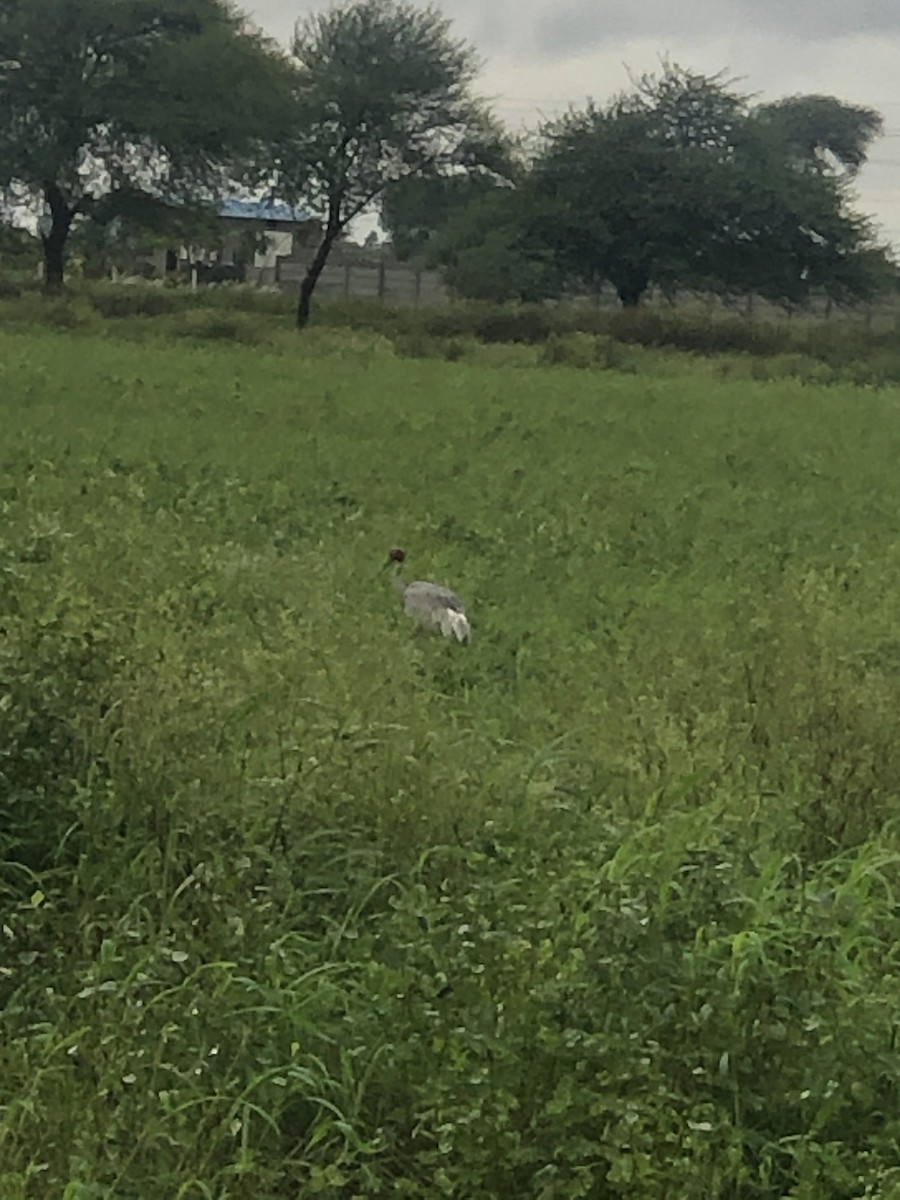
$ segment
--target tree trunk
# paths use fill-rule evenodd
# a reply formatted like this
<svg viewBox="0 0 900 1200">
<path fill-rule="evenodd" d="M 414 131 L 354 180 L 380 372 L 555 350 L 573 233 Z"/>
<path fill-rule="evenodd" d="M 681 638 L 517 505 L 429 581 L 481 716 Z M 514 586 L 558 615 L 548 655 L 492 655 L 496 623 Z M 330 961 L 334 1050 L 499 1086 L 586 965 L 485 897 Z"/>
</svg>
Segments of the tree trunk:
<svg viewBox="0 0 900 1200">
<path fill-rule="evenodd" d="M 622 306 L 626 308 L 634 308 L 638 306 L 646 288 L 645 284 L 635 284 L 632 280 L 617 286 L 617 292 Z"/>
<path fill-rule="evenodd" d="M 620 301 L 624 308 L 634 308 L 638 306 L 649 285 L 649 272 L 640 266 L 636 266 L 625 270 L 613 281 Z"/>
<path fill-rule="evenodd" d="M 331 212 L 321 242 L 300 285 L 296 322 L 298 330 L 305 328 L 309 321 L 312 295 L 327 261 L 334 243 L 340 231 L 340 224 Z"/>
<path fill-rule="evenodd" d="M 65 249 L 75 212 L 67 203 L 60 189 L 55 184 L 47 184 L 45 188 L 45 197 L 51 213 L 51 226 L 49 232 L 42 236 L 45 265 L 45 289 L 49 292 L 60 291 L 64 282 L 65 260 Z"/>
</svg>

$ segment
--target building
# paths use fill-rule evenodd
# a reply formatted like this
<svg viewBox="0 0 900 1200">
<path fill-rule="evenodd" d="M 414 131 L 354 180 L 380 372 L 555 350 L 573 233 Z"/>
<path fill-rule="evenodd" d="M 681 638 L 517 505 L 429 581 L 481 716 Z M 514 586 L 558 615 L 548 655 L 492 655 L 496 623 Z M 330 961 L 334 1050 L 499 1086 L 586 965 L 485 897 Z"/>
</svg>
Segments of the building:
<svg viewBox="0 0 900 1200">
<path fill-rule="evenodd" d="M 258 200 L 227 197 L 219 203 L 219 236 L 212 242 L 163 249 L 154 254 L 151 273 L 155 275 L 190 274 L 196 269 L 199 282 L 239 281 L 270 286 L 276 284 L 278 260 L 282 258 L 301 259 L 318 241 L 321 235 L 321 223 L 305 210 L 273 198 Z"/>
<path fill-rule="evenodd" d="M 217 261 L 219 265 L 243 268 L 245 281 L 266 285 L 275 285 L 278 258 L 299 258 L 320 239 L 321 224 L 305 210 L 272 198 L 265 200 L 245 200 L 231 197 L 222 201 L 219 207 L 223 238 Z"/>
</svg>

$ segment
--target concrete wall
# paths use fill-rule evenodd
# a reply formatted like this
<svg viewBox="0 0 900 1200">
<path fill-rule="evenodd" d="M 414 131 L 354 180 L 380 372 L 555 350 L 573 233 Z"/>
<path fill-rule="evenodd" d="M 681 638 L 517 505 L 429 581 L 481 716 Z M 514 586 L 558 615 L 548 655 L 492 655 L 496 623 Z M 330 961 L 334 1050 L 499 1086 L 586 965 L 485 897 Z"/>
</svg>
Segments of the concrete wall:
<svg viewBox="0 0 900 1200">
<path fill-rule="evenodd" d="M 357 259 L 336 255 L 324 268 L 317 287 L 317 295 L 334 298 L 358 298 L 380 299 L 392 304 L 407 305 L 432 305 L 446 303 L 451 297 L 438 272 L 419 270 L 409 265 L 386 259 Z M 305 262 L 289 259 L 279 259 L 275 274 L 275 282 L 286 291 L 295 292 L 306 270 Z"/>
</svg>

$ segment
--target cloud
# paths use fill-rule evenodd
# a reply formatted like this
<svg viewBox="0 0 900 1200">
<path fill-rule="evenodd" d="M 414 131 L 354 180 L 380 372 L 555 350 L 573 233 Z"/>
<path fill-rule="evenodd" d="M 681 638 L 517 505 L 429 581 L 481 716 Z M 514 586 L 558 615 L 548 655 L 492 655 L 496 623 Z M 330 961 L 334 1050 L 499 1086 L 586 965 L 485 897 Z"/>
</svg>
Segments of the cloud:
<svg viewBox="0 0 900 1200">
<path fill-rule="evenodd" d="M 821 43 L 842 37 L 892 33 L 900 37 L 900 7 L 892 0 L 872 0 L 855 6 L 839 0 L 805 0 L 795 4 L 781 0 L 701 0 L 683 5 L 664 0 L 644 0 L 640 4 L 624 0 L 608 0 L 600 5 L 590 0 L 577 0 L 564 6 L 535 5 L 533 52 L 554 58 L 561 53 L 583 54 L 595 48 L 653 37 L 658 41 L 694 39 L 705 41 L 763 33 L 772 38 Z M 517 7 L 518 21 L 510 20 L 511 27 L 521 26 L 521 9 Z"/>
<path fill-rule="evenodd" d="M 495 0 L 487 5 L 480 0 L 445 0 L 441 7 L 465 35 L 475 41 L 485 53 L 503 53 L 514 47 L 545 58 L 568 52 L 581 54 L 594 49 L 652 37 L 659 41 L 693 39 L 705 41 L 759 34 L 819 43 L 846 37 L 895 35 L 900 41 L 900 7 L 895 0 L 864 0 L 855 4 L 842 0 L 694 0 L 689 3 L 674 3 L 670 0 L 579 0 L 558 6 L 553 0 Z M 247 7 L 254 19 L 275 36 L 287 40 L 297 19 L 317 6 L 301 0 L 249 0 Z"/>
<path fill-rule="evenodd" d="M 594 50 L 651 38 L 659 42 L 675 39 L 694 38 L 709 39 L 722 30 L 722 5 L 711 0 L 682 5 L 660 2 L 634 4 L 626 0 L 611 0 L 601 5 L 584 0 L 558 7 L 548 5 L 538 13 L 533 29 L 532 50 L 542 57 L 554 57 L 569 53 L 583 55 Z"/>
<path fill-rule="evenodd" d="M 845 3 L 840 0 L 806 0 L 792 3 L 782 0 L 737 0 L 733 7 L 736 24 L 754 31 L 766 31 L 771 35 L 786 33 L 813 41 L 817 41 L 892 33 L 900 37 L 900 12 L 894 0 L 865 0 L 861 3 Z"/>
</svg>

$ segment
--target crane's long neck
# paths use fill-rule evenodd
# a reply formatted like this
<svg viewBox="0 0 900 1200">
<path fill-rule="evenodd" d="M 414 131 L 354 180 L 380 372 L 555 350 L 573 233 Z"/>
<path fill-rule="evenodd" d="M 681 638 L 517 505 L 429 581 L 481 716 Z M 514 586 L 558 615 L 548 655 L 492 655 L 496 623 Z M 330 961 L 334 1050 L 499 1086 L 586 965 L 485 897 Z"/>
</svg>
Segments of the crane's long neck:
<svg viewBox="0 0 900 1200">
<path fill-rule="evenodd" d="M 403 596 L 407 586 L 400 573 L 400 564 L 395 564 L 392 579 L 393 585 L 399 596 Z"/>
</svg>

